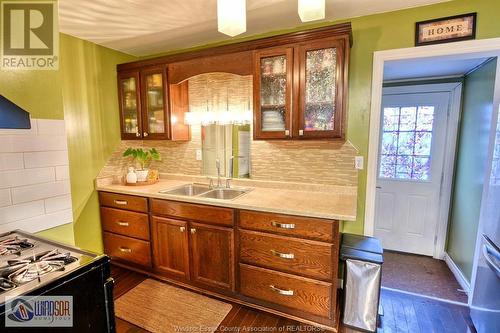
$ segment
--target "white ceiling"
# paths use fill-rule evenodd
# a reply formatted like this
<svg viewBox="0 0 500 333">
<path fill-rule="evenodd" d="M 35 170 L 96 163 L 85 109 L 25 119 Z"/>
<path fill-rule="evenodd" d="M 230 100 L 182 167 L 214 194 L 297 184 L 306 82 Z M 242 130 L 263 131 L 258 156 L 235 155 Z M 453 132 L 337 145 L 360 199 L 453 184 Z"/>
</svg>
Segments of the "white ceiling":
<svg viewBox="0 0 500 333">
<path fill-rule="evenodd" d="M 216 0 L 59 0 L 59 27 L 61 32 L 81 38 L 114 49 L 137 56 L 149 55 L 175 49 L 206 44 L 231 38 L 217 32 L 216 11 Z M 297 0 L 247 0 L 247 32 L 236 37 L 295 27 L 302 25 L 297 13 Z M 448 1 L 449 0 L 326 0 L 326 21 L 349 18 Z"/>
<path fill-rule="evenodd" d="M 484 62 L 489 58 L 484 57 L 465 59 L 458 59 L 442 57 L 434 58 L 435 57 L 428 58 L 405 60 L 391 61 L 384 64 L 384 81 L 397 80 L 403 80 L 425 78 L 435 77 L 458 76 L 464 75 Z"/>
</svg>

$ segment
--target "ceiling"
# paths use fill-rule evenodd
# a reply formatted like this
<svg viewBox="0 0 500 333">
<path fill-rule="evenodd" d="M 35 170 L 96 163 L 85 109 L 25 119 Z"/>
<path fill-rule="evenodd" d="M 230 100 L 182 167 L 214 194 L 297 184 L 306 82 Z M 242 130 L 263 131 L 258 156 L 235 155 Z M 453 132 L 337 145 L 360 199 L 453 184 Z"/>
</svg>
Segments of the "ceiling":
<svg viewBox="0 0 500 333">
<path fill-rule="evenodd" d="M 469 72 L 489 59 L 483 56 L 481 57 L 466 59 L 458 59 L 442 57 L 434 58 L 436 57 L 424 58 L 420 59 L 402 60 L 386 62 L 384 66 L 384 81 L 417 79 L 424 78 L 454 76 L 461 76 Z"/>
<path fill-rule="evenodd" d="M 196 45 L 201 45 L 231 39 L 217 31 L 216 12 L 216 0 L 59 0 L 59 27 L 61 32 L 136 56 L 143 56 Z M 238 37 L 281 29 L 296 27 L 302 24 L 297 13 L 297 0 L 247 0 L 247 32 Z M 448 1 L 447 0 L 326 0 L 326 21 L 349 18 Z"/>
</svg>

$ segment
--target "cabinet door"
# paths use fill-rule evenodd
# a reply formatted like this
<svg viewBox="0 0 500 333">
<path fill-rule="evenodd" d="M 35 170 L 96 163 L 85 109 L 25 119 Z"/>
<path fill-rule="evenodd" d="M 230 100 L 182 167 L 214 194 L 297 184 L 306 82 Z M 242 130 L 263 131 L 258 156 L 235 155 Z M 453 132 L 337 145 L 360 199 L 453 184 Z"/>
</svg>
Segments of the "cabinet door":
<svg viewBox="0 0 500 333">
<path fill-rule="evenodd" d="M 142 133 L 144 139 L 168 139 L 170 136 L 170 128 L 167 105 L 168 105 L 167 87 L 168 87 L 167 81 L 166 68 L 164 65 L 159 67 L 151 68 L 141 71 L 141 89 L 143 105 L 142 106 L 142 122 L 143 126 Z"/>
<path fill-rule="evenodd" d="M 185 279 L 189 279 L 189 254 L 188 239 L 187 222 L 183 221 L 157 217 L 152 217 L 152 224 L 153 254 L 155 271 L 169 275 Z"/>
<path fill-rule="evenodd" d="M 133 72 L 124 72 L 118 73 L 118 80 L 119 102 L 122 139 L 140 139 L 142 136 L 141 111 L 141 97 L 139 93 L 140 87 L 139 72 L 135 71 Z"/>
<path fill-rule="evenodd" d="M 285 139 L 290 137 L 292 104 L 291 102 L 292 92 L 293 48 L 281 48 L 272 50 L 256 51 L 254 54 L 254 139 Z"/>
<path fill-rule="evenodd" d="M 234 234 L 233 229 L 206 225 L 197 223 L 190 223 L 191 251 L 191 275 L 192 281 L 219 288 L 234 290 L 234 254 L 233 250 L 234 238 Z"/>
<path fill-rule="evenodd" d="M 344 45 L 345 40 L 335 40 L 316 42 L 300 46 L 298 50 L 299 56 L 299 110 L 294 134 L 301 138 L 342 138 L 344 133 L 344 87 L 344 78 L 346 74 Z"/>
</svg>

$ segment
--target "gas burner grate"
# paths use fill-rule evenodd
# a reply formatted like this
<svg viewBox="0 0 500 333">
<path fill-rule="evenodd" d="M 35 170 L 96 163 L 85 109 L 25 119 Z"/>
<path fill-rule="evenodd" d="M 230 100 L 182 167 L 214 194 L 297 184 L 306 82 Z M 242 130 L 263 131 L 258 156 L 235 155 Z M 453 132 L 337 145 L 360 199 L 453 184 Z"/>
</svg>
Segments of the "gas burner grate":
<svg viewBox="0 0 500 333">
<path fill-rule="evenodd" d="M 17 286 L 13 282 L 7 279 L 3 278 L 0 277 L 0 290 L 5 291 L 7 291 L 15 288 Z"/>
<path fill-rule="evenodd" d="M 23 250 L 29 249 L 34 247 L 34 244 L 27 239 L 22 239 L 16 236 L 15 237 L 11 237 L 1 240 L 0 241 L 0 255 L 8 255 L 15 254 L 20 255 Z"/>
<path fill-rule="evenodd" d="M 53 271 L 60 271 L 65 269 L 64 267 L 69 264 L 78 260 L 77 258 L 71 256 L 70 252 L 62 253 L 57 249 L 54 250 L 48 251 L 22 259 L 8 260 L 6 266 L 0 268 L 0 273 L 1 277 L 5 278 L 16 284 L 23 284 L 39 278 L 41 276 Z"/>
</svg>

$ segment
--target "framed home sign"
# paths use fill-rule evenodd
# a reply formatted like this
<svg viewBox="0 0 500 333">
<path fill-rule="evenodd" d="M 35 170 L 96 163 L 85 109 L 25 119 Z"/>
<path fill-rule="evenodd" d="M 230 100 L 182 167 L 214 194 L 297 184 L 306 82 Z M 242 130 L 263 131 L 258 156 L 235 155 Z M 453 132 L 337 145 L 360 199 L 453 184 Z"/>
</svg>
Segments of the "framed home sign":
<svg viewBox="0 0 500 333">
<path fill-rule="evenodd" d="M 471 13 L 454 16 L 418 22 L 416 23 L 415 40 L 415 45 L 418 46 L 433 44 L 452 42 L 473 39 L 476 37 L 476 13 Z"/>
</svg>

